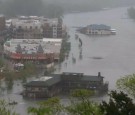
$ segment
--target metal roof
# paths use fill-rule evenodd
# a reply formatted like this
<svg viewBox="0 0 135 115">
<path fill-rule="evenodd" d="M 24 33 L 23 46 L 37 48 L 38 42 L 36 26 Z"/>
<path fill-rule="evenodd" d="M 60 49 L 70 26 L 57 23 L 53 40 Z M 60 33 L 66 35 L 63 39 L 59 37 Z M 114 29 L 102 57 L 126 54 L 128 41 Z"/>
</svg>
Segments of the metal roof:
<svg viewBox="0 0 135 115">
<path fill-rule="evenodd" d="M 94 30 L 110 30 L 111 28 L 111 27 L 103 24 L 97 25 L 99 24 L 90 24 L 92 25 L 88 25 L 87 28 Z"/>
<path fill-rule="evenodd" d="M 49 78 L 50 79 L 42 80 L 41 79 L 39 80 L 32 81 L 26 84 L 25 86 L 26 86 L 30 87 L 28 86 L 36 87 L 44 87 L 51 86 L 62 81 L 62 79 L 61 79 L 64 74 L 64 77 L 70 77 L 70 74 L 74 79 L 74 74 L 76 76 L 77 75 L 81 75 L 81 78 L 77 80 L 82 81 L 92 81 L 96 82 L 103 81 L 101 80 L 105 77 L 101 76 L 97 76 L 87 75 L 83 75 L 83 73 L 72 73 L 66 72 L 62 74 L 53 74 L 50 76 L 48 76 Z M 70 80 L 71 82 L 71 79 Z"/>
<path fill-rule="evenodd" d="M 62 42 L 55 42 L 58 40 L 56 39 L 55 39 L 56 41 L 52 42 L 46 42 L 42 40 L 44 39 L 12 39 L 9 41 L 5 42 L 4 46 L 4 50 L 14 53 L 16 53 L 16 47 L 18 50 L 17 46 L 18 47 L 17 45 L 19 44 L 21 48 L 22 53 L 25 54 L 30 54 L 37 53 L 38 50 L 38 52 L 51 53 L 60 53 L 61 45 Z"/>
<path fill-rule="evenodd" d="M 100 81 L 105 77 L 101 76 L 96 76 L 88 75 L 84 75 L 86 76 L 82 77 L 82 81 Z"/>
<path fill-rule="evenodd" d="M 61 44 L 62 40 L 61 38 L 60 38 L 43 38 L 43 42 L 60 42 Z"/>
<path fill-rule="evenodd" d="M 29 82 L 30 83 L 25 84 L 25 86 L 29 86 L 38 87 L 44 87 L 51 86 L 61 81 L 60 76 L 55 76 L 57 77 L 53 77 L 44 81 L 45 80 L 41 81 L 42 80 L 37 81 L 37 80 Z"/>
</svg>

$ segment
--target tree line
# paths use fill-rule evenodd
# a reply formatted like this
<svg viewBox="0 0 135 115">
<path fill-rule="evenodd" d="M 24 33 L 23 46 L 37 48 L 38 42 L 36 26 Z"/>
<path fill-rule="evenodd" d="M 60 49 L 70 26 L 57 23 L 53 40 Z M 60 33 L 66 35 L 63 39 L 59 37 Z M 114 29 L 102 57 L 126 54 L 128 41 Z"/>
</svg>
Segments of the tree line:
<svg viewBox="0 0 135 115">
<path fill-rule="evenodd" d="M 45 2 L 53 3 L 58 4 L 63 7 L 64 11 L 66 12 L 81 11 L 79 12 L 91 11 L 100 10 L 104 8 L 111 8 L 116 7 L 127 6 L 135 4 L 135 1 L 133 0 L 127 0 L 129 1 L 125 0 L 71 0 L 73 1 L 69 0 L 42 0 Z"/>
<path fill-rule="evenodd" d="M 93 11 L 100 10 L 106 7 L 112 8 L 113 7 L 125 6 L 133 4 L 135 4 L 135 1 L 133 0 L 98 0 L 74 0 L 70 1 L 66 0 L 0 0 L 0 14 L 3 14 L 8 16 L 25 15 L 33 15 L 51 17 L 49 18 L 59 17 L 63 15 L 65 13 L 74 12 L 78 12 Z"/>
<path fill-rule="evenodd" d="M 6 2 L 2 1 L 0 3 L 0 13 L 5 15 L 7 16 L 11 16 L 26 15 L 24 16 L 32 15 L 43 16 L 52 18 L 57 17 L 59 17 L 63 15 L 63 11 L 62 7 L 57 4 L 58 5 L 56 5 L 52 3 L 45 3 L 41 0 L 7 0 L 9 1 L 4 1 Z"/>
<path fill-rule="evenodd" d="M 60 99 L 58 97 L 54 97 L 49 99 L 45 101 L 38 102 L 36 107 L 28 107 L 27 111 L 28 113 L 28 115 L 59 115 L 63 114 L 70 115 L 135 115 L 135 104 L 134 104 L 132 99 L 126 94 L 121 91 L 119 92 L 115 91 L 111 91 L 109 94 L 109 100 L 107 101 L 103 101 L 99 104 L 94 102 L 91 100 L 90 101 L 90 96 L 94 93 L 90 91 L 83 89 L 76 89 L 78 90 L 74 90 L 71 94 L 70 100 L 70 104 L 69 104 L 65 106 L 60 103 Z M 0 111 L 1 115 L 20 115 L 14 111 L 13 110 L 12 106 L 8 104 L 5 100 L 0 100 Z"/>
</svg>

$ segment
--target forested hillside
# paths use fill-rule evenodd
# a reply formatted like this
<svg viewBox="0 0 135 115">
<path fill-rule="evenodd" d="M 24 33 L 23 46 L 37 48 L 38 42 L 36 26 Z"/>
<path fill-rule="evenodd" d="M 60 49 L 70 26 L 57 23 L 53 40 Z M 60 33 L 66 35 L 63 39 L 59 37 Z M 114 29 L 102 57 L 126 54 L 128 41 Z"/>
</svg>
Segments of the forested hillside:
<svg viewBox="0 0 135 115">
<path fill-rule="evenodd" d="M 47 17 L 58 17 L 63 15 L 63 13 L 76 12 L 94 11 L 103 9 L 104 8 L 110 8 L 122 6 L 126 6 L 133 5 L 135 4 L 135 0 L 0 0 L 0 13 L 8 16 L 25 15 L 43 15 Z"/>
</svg>

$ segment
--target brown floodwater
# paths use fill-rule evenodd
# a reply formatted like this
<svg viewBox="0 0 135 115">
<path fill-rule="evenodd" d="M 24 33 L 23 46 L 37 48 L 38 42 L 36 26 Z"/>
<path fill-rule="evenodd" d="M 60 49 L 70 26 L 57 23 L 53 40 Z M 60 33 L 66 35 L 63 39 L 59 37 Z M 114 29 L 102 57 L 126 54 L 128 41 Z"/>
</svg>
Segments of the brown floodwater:
<svg viewBox="0 0 135 115">
<path fill-rule="evenodd" d="M 83 72 L 84 74 L 95 75 L 99 72 L 105 77 L 104 80 L 109 82 L 109 90 L 116 89 L 116 83 L 117 79 L 129 74 L 133 74 L 135 71 L 135 52 L 134 54 L 135 48 L 135 22 L 127 17 L 127 8 L 123 7 L 124 8 L 118 8 L 95 12 L 79 13 L 68 14 L 64 16 L 64 22 L 67 26 L 69 30 L 70 39 L 69 40 L 71 43 L 71 51 L 68 59 L 65 60 L 61 65 L 62 66 L 57 66 L 57 68 L 56 73 L 61 72 L 67 71 L 68 72 Z M 116 29 L 116 35 L 104 36 L 89 36 L 78 33 L 79 37 L 82 41 L 82 48 L 79 47 L 79 41 L 75 38 L 76 28 L 73 27 L 83 27 L 91 24 L 104 24 L 110 26 L 114 29 Z M 36 101 L 32 100 L 24 100 L 21 95 L 17 94 L 22 90 L 22 86 L 20 81 L 16 81 L 14 85 L 13 89 L 10 93 L 5 91 L 0 97 L 1 98 L 14 100 L 18 102 L 17 106 L 15 108 L 16 111 L 22 115 L 27 115 L 26 108 L 29 106 L 33 105 Z M 107 97 L 100 97 L 97 99 L 101 100 Z M 62 101 L 66 103 L 67 99 L 62 99 Z"/>
</svg>

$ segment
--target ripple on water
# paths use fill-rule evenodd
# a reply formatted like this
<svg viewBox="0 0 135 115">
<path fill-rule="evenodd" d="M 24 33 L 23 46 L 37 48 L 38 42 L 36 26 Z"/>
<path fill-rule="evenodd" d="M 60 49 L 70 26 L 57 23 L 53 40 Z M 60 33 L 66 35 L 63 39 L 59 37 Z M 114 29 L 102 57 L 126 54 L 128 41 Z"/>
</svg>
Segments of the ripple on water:
<svg viewBox="0 0 135 115">
<path fill-rule="evenodd" d="M 103 57 L 99 56 L 95 56 L 91 57 L 88 57 L 95 60 L 99 60 L 104 59 Z"/>
</svg>

